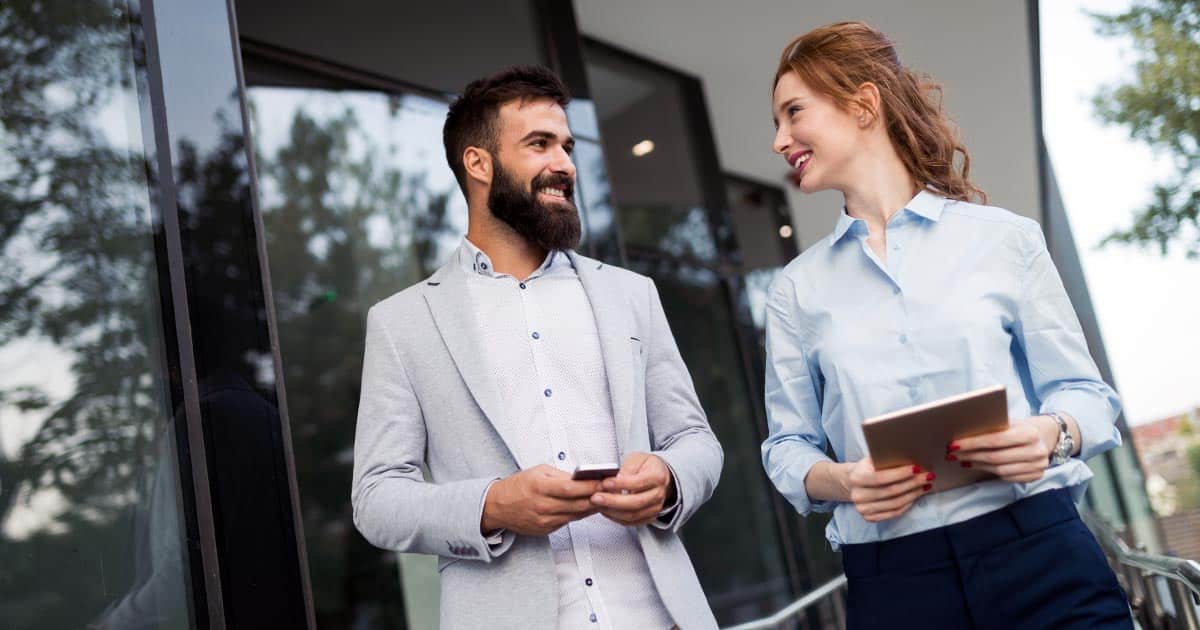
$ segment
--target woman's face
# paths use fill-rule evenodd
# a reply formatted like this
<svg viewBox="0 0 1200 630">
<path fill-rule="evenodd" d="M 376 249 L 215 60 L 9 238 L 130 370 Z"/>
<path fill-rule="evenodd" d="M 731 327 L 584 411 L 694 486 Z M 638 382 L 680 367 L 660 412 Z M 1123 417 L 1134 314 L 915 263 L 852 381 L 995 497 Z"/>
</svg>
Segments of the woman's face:
<svg viewBox="0 0 1200 630">
<path fill-rule="evenodd" d="M 862 130 L 858 117 L 859 113 L 840 109 L 830 97 L 812 90 L 792 71 L 780 77 L 774 91 L 773 116 L 777 129 L 773 146 L 774 151 L 782 156 L 795 171 L 794 179 L 798 180 L 802 192 L 811 193 L 828 189 L 845 190 Z"/>
</svg>

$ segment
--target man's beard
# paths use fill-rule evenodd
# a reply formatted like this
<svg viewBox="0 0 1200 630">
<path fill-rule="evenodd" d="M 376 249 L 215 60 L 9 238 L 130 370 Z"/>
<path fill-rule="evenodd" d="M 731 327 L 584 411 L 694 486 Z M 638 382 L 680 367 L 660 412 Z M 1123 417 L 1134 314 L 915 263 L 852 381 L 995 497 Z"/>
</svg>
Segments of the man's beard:
<svg viewBox="0 0 1200 630">
<path fill-rule="evenodd" d="M 498 161 L 494 162 L 495 174 L 488 198 L 488 206 L 493 216 L 504 222 L 526 240 L 546 250 L 560 250 L 575 249 L 581 237 L 581 227 L 579 215 L 573 200 L 574 182 L 566 175 L 560 174 L 540 175 L 532 180 L 528 191 L 507 172 Z M 537 191 L 545 187 L 554 187 L 563 189 L 565 203 L 544 204 L 539 200 Z"/>
</svg>

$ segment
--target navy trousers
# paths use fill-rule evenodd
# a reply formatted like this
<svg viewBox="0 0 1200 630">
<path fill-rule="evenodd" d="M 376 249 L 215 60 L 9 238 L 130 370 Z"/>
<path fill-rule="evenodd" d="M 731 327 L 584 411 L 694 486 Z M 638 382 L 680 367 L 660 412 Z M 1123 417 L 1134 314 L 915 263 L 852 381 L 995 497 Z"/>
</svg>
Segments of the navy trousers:
<svg viewBox="0 0 1200 630">
<path fill-rule="evenodd" d="M 843 563 L 848 580 L 847 626 L 851 630 L 875 628 L 998 629 L 1076 628 L 1099 629 L 1133 628 L 1127 599 L 1095 538 L 1081 521 L 1067 489 L 1043 492 L 965 522 L 878 543 L 842 545 Z"/>
</svg>

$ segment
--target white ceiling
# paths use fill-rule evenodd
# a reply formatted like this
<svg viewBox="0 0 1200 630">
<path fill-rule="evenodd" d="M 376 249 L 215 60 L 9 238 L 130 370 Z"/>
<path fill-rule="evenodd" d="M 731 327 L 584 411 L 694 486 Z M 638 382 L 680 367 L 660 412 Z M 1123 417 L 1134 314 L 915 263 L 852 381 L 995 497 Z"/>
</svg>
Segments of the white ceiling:
<svg viewBox="0 0 1200 630">
<path fill-rule="evenodd" d="M 1031 56 L 1025 2 L 1018 0 L 943 0 L 804 2 L 777 0 L 744 0 L 737 2 L 670 0 L 575 0 L 578 24 L 582 33 L 698 77 L 703 81 L 721 164 L 726 171 L 782 185 L 787 166 L 771 152 L 770 94 L 772 77 L 783 46 L 793 37 L 824 23 L 861 18 L 892 36 L 905 63 L 916 70 L 930 73 L 945 85 L 945 107 L 961 127 L 972 156 L 972 177 L 990 194 L 993 204 L 1036 218 L 1039 212 Z M 789 189 L 789 197 L 803 248 L 830 231 L 842 202 L 836 192 L 804 197 Z"/>
</svg>

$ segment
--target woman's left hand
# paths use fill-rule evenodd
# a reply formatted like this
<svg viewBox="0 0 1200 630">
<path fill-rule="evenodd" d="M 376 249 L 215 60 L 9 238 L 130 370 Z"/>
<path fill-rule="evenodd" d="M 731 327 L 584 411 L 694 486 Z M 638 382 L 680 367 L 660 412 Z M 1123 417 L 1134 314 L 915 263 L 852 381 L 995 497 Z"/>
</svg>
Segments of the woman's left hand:
<svg viewBox="0 0 1200 630">
<path fill-rule="evenodd" d="M 1031 482 L 1040 479 L 1049 464 L 1049 457 L 1058 439 L 1059 428 L 1054 419 L 1048 416 L 1036 416 L 1029 418 L 1011 421 L 1007 430 L 956 440 L 948 445 L 946 458 L 950 461 L 959 461 L 963 467 L 976 468 L 994 473 L 1002 479 L 1013 482 Z"/>
</svg>

